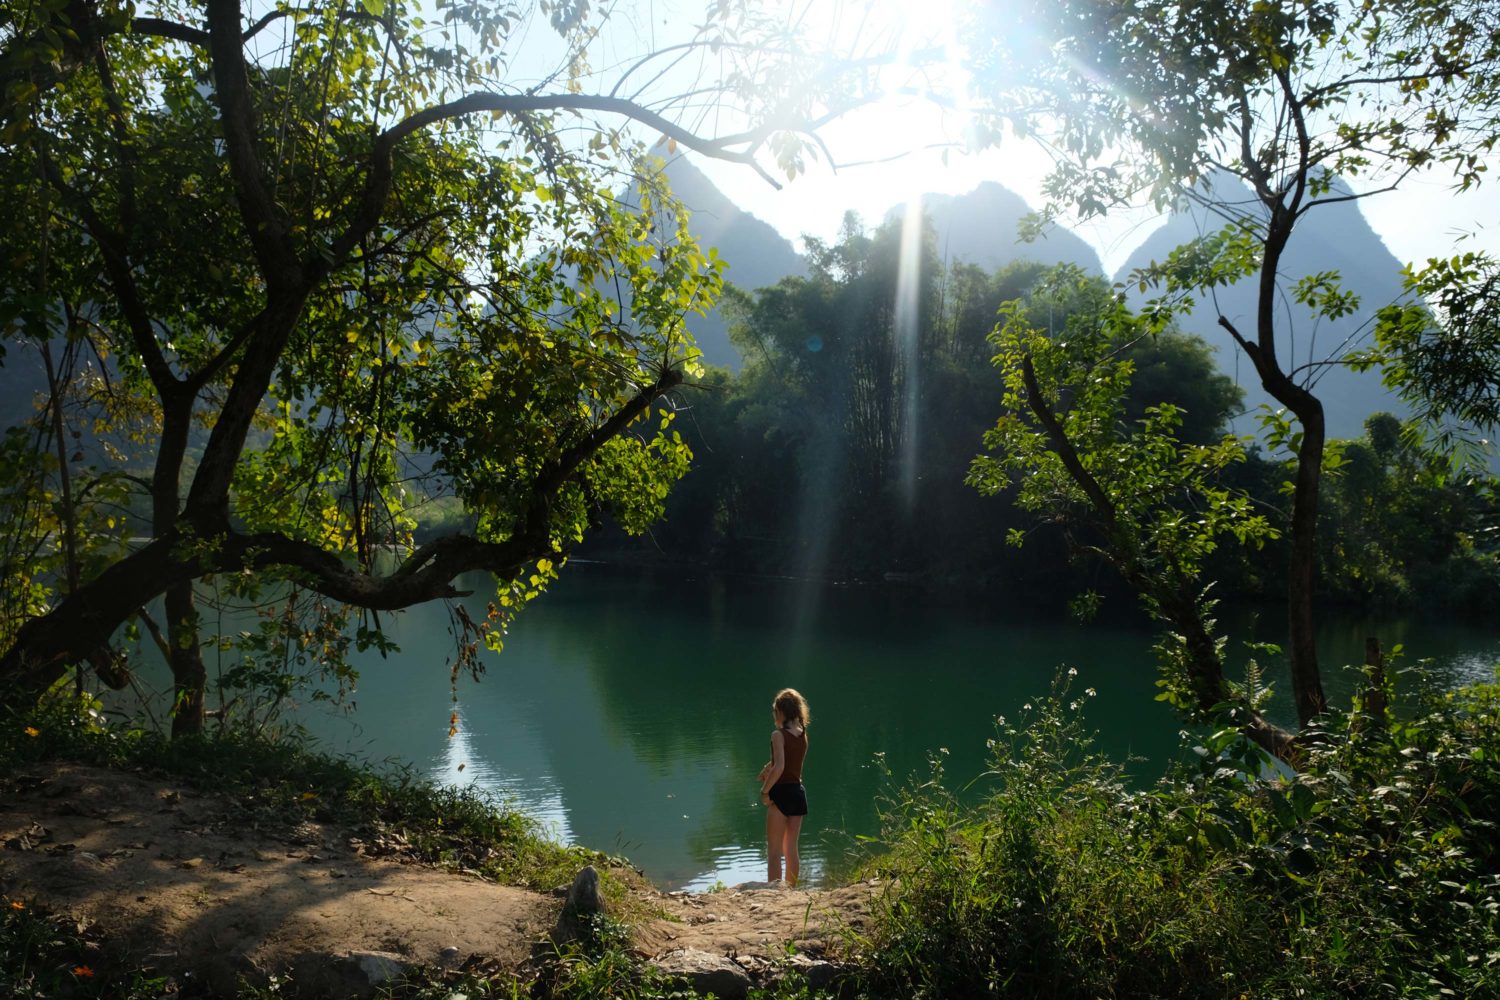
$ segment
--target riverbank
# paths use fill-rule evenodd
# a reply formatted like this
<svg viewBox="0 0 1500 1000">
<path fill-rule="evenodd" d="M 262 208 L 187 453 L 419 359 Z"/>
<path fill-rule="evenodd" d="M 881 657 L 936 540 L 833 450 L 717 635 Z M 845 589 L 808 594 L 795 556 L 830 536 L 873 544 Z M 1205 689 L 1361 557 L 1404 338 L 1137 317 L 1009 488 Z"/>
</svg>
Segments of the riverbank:
<svg viewBox="0 0 1500 1000">
<path fill-rule="evenodd" d="M 1500 685 L 1410 689 L 1390 712 L 1381 698 L 1329 716 L 1297 774 L 1274 770 L 1227 718 L 1192 747 L 1196 759 L 1148 789 L 1129 788 L 1118 764 L 1094 752 L 1082 713 L 1095 694 L 1067 676 L 998 729 L 987 770 L 972 780 L 935 754 L 930 774 L 891 785 L 874 850 L 851 885 L 811 892 L 749 887 L 700 895 L 657 892 L 624 861 L 539 839 L 531 822 L 467 792 L 232 733 L 175 741 L 58 715 L 0 726 L 0 996 L 77 998 L 346 996 L 361 992 L 395 1000 L 486 998 L 668 1000 L 689 984 L 722 997 L 808 998 L 815 982 L 861 1000 L 966 997 L 1164 998 L 1500 996 Z M 588 877 L 598 872 L 604 916 L 559 920 Z"/>
<path fill-rule="evenodd" d="M 767 756 L 770 695 L 790 683 L 809 697 L 814 717 L 809 783 L 813 813 L 803 835 L 803 872 L 820 882 L 847 874 L 879 827 L 877 806 L 888 786 L 871 762 L 877 754 L 900 776 L 924 772 L 928 754 L 946 746 L 950 773 L 970 777 L 986 769 L 985 741 L 995 735 L 995 716 L 1016 717 L 1063 666 L 1079 670 L 1078 685 L 1099 691 L 1089 716 L 1102 752 L 1126 764 L 1135 787 L 1148 788 L 1185 755 L 1178 736 L 1183 721 L 1156 696 L 1155 631 L 1107 616 L 1086 625 L 1008 608 L 955 608 L 892 589 L 828 588 L 807 594 L 794 584 L 744 584 L 569 565 L 568 571 L 512 624 L 500 655 L 480 650 L 483 679 L 448 682 L 454 647 L 449 612 L 438 602 L 381 619 L 398 650 L 351 655 L 358 680 L 339 706 L 315 699 L 318 692 L 341 693 L 310 664 L 274 678 L 285 722 L 296 721 L 325 749 L 372 761 L 401 760 L 443 785 L 476 785 L 542 822 L 554 839 L 627 855 L 658 887 L 700 889 L 762 877 L 764 820 L 753 776 Z M 1478 626 L 1326 616 L 1319 626 L 1319 657 L 1329 698 L 1345 707 L 1361 675 L 1339 665 L 1362 662 L 1367 636 L 1407 650 L 1402 667 L 1422 657 L 1447 687 L 1489 678 L 1500 649 L 1500 623 Z M 1239 680 L 1253 655 L 1273 693 L 1265 711 L 1283 725 L 1296 722 L 1283 659 L 1248 643 L 1282 639 L 1285 616 L 1221 606 L 1227 676 Z M 136 678 L 158 720 L 166 719 L 174 689 L 170 669 L 152 659 L 148 642 Z M 229 706 L 232 726 L 257 723 L 255 692 L 226 687 L 213 699 Z M 494 581 L 470 577 L 465 606 L 472 620 L 483 621 Z M 212 654 L 211 677 L 255 677 L 240 654 Z M 247 611 L 216 624 L 227 636 L 260 627 Z M 107 701 L 112 713 L 137 714 L 130 698 Z"/>
<path fill-rule="evenodd" d="M 592 852 L 531 841 L 524 823 L 496 810 L 485 832 L 477 808 L 437 789 L 390 779 L 284 748 L 201 740 L 181 754 L 145 735 L 121 740 L 104 731 L 43 734 L 41 724 L 23 727 L 0 785 L 0 877 L 4 926 L 0 936 L 0 983 L 14 996 L 72 997 L 421 995 L 429 987 L 445 997 L 465 983 L 494 995 L 592 996 L 591 979 L 569 988 L 567 977 L 612 956 L 638 981 L 715 984 L 721 997 L 792 976 L 825 975 L 865 924 L 875 886 L 865 884 L 814 892 L 754 887 L 701 895 L 659 892 L 623 862 Z M 556 934 L 570 881 L 586 864 L 604 873 L 604 922 L 593 952 Z"/>
</svg>

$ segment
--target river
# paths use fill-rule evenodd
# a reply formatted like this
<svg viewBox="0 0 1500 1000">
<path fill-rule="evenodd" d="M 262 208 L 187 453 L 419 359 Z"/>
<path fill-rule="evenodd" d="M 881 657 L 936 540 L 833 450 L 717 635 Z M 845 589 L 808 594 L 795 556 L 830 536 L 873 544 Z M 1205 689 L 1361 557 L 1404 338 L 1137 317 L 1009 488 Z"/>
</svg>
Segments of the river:
<svg viewBox="0 0 1500 1000">
<path fill-rule="evenodd" d="M 960 786 L 982 772 L 996 715 L 1019 719 L 1065 667 L 1077 670 L 1073 692 L 1094 691 L 1085 714 L 1100 750 L 1127 765 L 1137 783 L 1151 782 L 1182 749 L 1180 719 L 1155 699 L 1151 630 L 1137 620 L 1078 623 L 988 604 L 956 603 L 904 588 L 823 587 L 791 581 L 735 580 L 574 564 L 515 621 L 500 655 L 488 654 L 483 680 L 449 683 L 450 617 L 441 604 L 412 609 L 385 622 L 402 650 L 386 658 L 362 653 L 352 711 L 305 705 L 298 718 L 329 749 L 375 760 L 400 759 L 440 782 L 478 785 L 535 816 L 557 838 L 628 857 L 660 886 L 698 888 L 764 878 L 764 818 L 754 774 L 767 757 L 773 693 L 783 685 L 799 688 L 812 705 L 806 778 L 811 806 L 802 841 L 804 875 L 814 881 L 847 867 L 858 837 L 875 834 L 885 779 L 871 761 L 879 753 L 897 775 L 923 774 L 930 753 L 943 753 L 947 773 Z M 1432 671 L 1446 683 L 1493 678 L 1500 652 L 1500 627 L 1416 619 L 1368 621 L 1346 615 L 1324 615 L 1319 644 L 1329 695 L 1345 705 L 1354 679 L 1336 665 L 1362 660 L 1366 634 L 1431 660 Z M 1274 641 L 1280 626 L 1273 615 L 1226 611 L 1220 617 L 1228 634 Z M 1291 717 L 1282 663 L 1267 661 L 1267 677 L 1278 689 L 1272 715 Z M 470 612 L 481 618 L 487 597 L 480 578 Z"/>
</svg>

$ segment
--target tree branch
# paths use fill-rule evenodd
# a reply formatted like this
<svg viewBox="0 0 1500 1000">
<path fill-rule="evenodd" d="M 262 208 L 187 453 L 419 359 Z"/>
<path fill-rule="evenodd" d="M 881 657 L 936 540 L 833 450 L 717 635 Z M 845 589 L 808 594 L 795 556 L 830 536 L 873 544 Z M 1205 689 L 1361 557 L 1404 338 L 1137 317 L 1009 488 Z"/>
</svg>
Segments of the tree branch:
<svg viewBox="0 0 1500 1000">
<path fill-rule="evenodd" d="M 302 277 L 295 248 L 290 239 L 284 213 L 267 188 L 257 145 L 256 116 L 243 49 L 239 0 L 207 0 L 210 42 L 209 48 L 225 143 L 225 153 L 235 185 L 237 200 L 247 235 L 261 271 L 271 288 L 296 286 Z"/>
<path fill-rule="evenodd" d="M 1256 345 L 1247 340 L 1238 330 L 1236 326 L 1226 317 L 1221 314 L 1218 318 L 1218 324 L 1227 331 L 1237 344 L 1251 359 L 1255 364 L 1258 351 Z"/>
<path fill-rule="evenodd" d="M 589 458 L 606 442 L 620 433 L 659 398 L 682 382 L 683 376 L 680 370 L 668 367 L 663 369 L 656 381 L 642 389 L 618 411 L 578 442 L 563 452 L 552 466 L 546 469 L 538 476 L 537 485 L 547 496 L 554 492 Z"/>
<path fill-rule="evenodd" d="M 1022 357 L 1021 365 L 1028 406 L 1047 434 L 1055 452 L 1063 463 L 1069 474 L 1089 499 L 1108 532 L 1113 536 L 1118 528 L 1118 518 L 1115 506 L 1096 479 L 1088 472 L 1062 425 L 1044 398 L 1036 376 L 1032 359 L 1029 353 Z"/>
<path fill-rule="evenodd" d="M 108 280 L 123 314 L 135 348 L 140 352 L 142 363 L 158 393 L 164 400 L 182 389 L 182 384 L 172 371 L 156 338 L 153 325 L 136 284 L 133 271 L 121 245 L 122 235 L 105 225 L 86 198 L 77 197 L 49 156 L 44 153 L 39 158 L 49 185 L 73 202 L 87 231 L 99 247 Z"/>
<path fill-rule="evenodd" d="M 261 325 L 263 312 L 252 318 L 241 326 L 200 369 L 188 376 L 185 381 L 190 390 L 195 393 L 203 387 L 231 360 L 234 355 L 250 338 Z"/>
<path fill-rule="evenodd" d="M 1347 77 L 1334 80 L 1322 86 L 1310 89 L 1305 96 L 1308 101 L 1315 100 L 1327 94 L 1362 86 L 1368 86 L 1377 88 L 1429 80 L 1434 77 L 1448 78 L 1461 76 L 1482 64 L 1476 60 L 1435 72 L 1405 73 L 1398 73 L 1386 76 Z"/>
<path fill-rule="evenodd" d="M 154 17 L 136 17 L 131 20 L 128 34 L 145 37 L 159 37 L 179 41 L 196 46 L 205 47 L 209 46 L 209 33 L 202 29 L 192 27 L 166 19 Z"/>
<path fill-rule="evenodd" d="M 158 37 L 170 39 L 205 48 L 210 45 L 210 32 L 166 19 L 154 17 L 136 17 L 131 20 L 127 34 L 146 37 Z M 275 21 L 292 15 L 295 11 L 287 9 L 278 9 L 267 13 L 239 35 L 242 43 L 250 40 Z"/>
<path fill-rule="evenodd" d="M 705 139 L 656 112 L 629 100 L 610 96 L 562 94 L 502 94 L 484 91 L 419 111 L 381 133 L 372 148 L 364 195 L 347 228 L 333 243 L 331 257 L 335 261 L 344 259 L 379 222 L 392 184 L 392 154 L 397 144 L 409 135 L 439 122 L 484 112 L 518 115 L 554 111 L 593 111 L 622 116 L 648 126 L 689 149 L 720 159 L 749 166 L 776 188 L 781 187 L 759 164 L 752 153 L 771 131 L 770 126 L 713 140 Z"/>
</svg>

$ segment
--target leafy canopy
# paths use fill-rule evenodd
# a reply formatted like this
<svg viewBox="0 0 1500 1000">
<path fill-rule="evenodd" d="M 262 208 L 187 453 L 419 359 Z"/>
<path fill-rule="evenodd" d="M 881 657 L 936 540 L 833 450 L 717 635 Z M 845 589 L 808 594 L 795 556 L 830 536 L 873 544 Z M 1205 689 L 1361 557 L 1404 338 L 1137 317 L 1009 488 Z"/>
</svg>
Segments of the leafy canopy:
<svg viewBox="0 0 1500 1000">
<path fill-rule="evenodd" d="M 173 665 L 197 644 L 191 581 L 220 573 L 255 581 L 288 579 L 355 608 L 389 609 L 456 593 L 454 578 L 473 569 L 498 575 L 507 605 L 532 597 L 592 522 L 609 510 L 633 531 L 651 521 L 690 456 L 659 401 L 697 367 L 683 318 L 714 303 L 724 265 L 692 240 L 651 155 L 649 140 L 753 165 L 762 152 L 797 163 L 795 131 L 855 99 L 836 73 L 809 57 L 783 22 L 740 2 L 717 2 L 683 40 L 596 72 L 589 59 L 607 16 L 585 2 L 292 4 L 210 0 L 201 10 L 175 2 L 17 0 L 0 13 L 0 200 L 0 326 L 12 343 L 7 374 L 30 372 L 41 405 L 6 437 L 3 497 L 7 547 L 3 664 L 24 693 L 101 647 L 156 594 L 168 594 Z M 427 510 L 458 500 L 473 531 L 424 532 Z M 536 52 L 549 36 L 558 41 L 556 65 L 538 64 Z M 628 207 L 612 194 L 634 179 L 641 197 Z M 201 687 L 201 668 L 187 662 L 178 682 Z M 723 131 L 699 130 L 707 101 Z"/>
</svg>

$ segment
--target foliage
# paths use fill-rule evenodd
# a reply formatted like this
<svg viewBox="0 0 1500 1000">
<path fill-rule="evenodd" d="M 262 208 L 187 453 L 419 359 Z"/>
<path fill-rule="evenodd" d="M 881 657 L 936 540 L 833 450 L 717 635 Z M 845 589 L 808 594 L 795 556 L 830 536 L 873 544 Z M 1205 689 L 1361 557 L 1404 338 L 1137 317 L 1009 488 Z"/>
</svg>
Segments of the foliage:
<svg viewBox="0 0 1500 1000">
<path fill-rule="evenodd" d="M 885 854 L 870 866 L 888 885 L 863 968 L 868 989 L 885 996 L 1412 996 L 1489 994 L 1500 984 L 1500 955 L 1493 949 L 1500 920 L 1500 872 L 1492 830 L 1500 814 L 1496 686 L 1412 698 L 1406 722 L 1357 730 L 1340 720 L 1303 773 L 1282 777 L 1230 727 L 1197 745 L 1199 763 L 1142 792 L 1126 789 L 1117 768 L 1089 752 L 1078 699 L 1063 682 L 1018 725 L 999 720 L 991 768 L 975 782 L 985 790 L 979 805 L 962 805 L 938 767 L 928 782 L 894 790 L 885 814 Z"/>
<path fill-rule="evenodd" d="M 1127 405 L 1135 364 L 1132 351 L 1157 334 L 1100 283 L 1065 269 L 1054 273 L 1027 297 L 1005 303 L 993 340 L 1004 388 L 1003 415 L 984 440 L 989 452 L 975 459 L 968 481 L 990 496 L 1015 483 L 1019 506 L 1074 525 L 1091 517 L 1105 528 L 1110 560 L 1131 563 L 1128 573 L 1161 571 L 1173 580 L 1194 577 L 1223 534 L 1254 545 L 1276 536 L 1276 529 L 1240 494 L 1218 485 L 1224 469 L 1244 458 L 1244 443 L 1230 436 L 1199 445 L 1184 441 L 1185 411 L 1170 402 Z M 1094 508 L 1080 520 L 1077 511 Z"/>
<path fill-rule="evenodd" d="M 715 371 L 704 379 L 678 423 L 695 455 L 694 469 L 669 499 L 665 523 L 651 532 L 654 548 L 672 556 L 738 570 L 876 580 L 888 573 L 936 586 L 975 588 L 991 582 L 1018 588 L 1039 601 L 1059 599 L 1077 585 L 1054 534 L 1039 533 L 1025 559 L 1005 547 L 1006 529 L 1023 527 L 1022 518 L 987 503 L 962 486 L 974 443 L 995 418 L 994 376 L 988 363 L 994 349 L 987 339 L 1000 303 L 1029 294 L 1044 268 L 1023 260 L 991 273 L 969 264 L 940 265 L 929 233 L 923 236 L 912 341 L 902 353 L 907 330 L 895 321 L 902 257 L 903 225 L 891 222 L 868 232 L 850 218 L 840 241 L 812 246 L 813 274 L 748 294 L 735 290 L 727 299 L 737 317 L 734 334 L 746 364 L 738 375 Z M 1237 393 L 1200 341 L 1169 331 L 1138 339 L 1127 352 L 1137 371 L 1124 402 L 1129 419 L 1162 402 L 1187 411 L 1178 432 L 1196 445 L 1217 442 L 1225 416 L 1238 405 Z M 1093 294 L 1108 294 L 1080 277 Z"/>
<path fill-rule="evenodd" d="M 1323 551 L 1329 595 L 1390 606 L 1432 605 L 1441 601 L 1451 607 L 1477 609 L 1494 606 L 1500 595 L 1500 566 L 1496 550 L 1497 508 L 1484 480 L 1454 476 L 1448 459 L 1439 451 L 1424 447 L 1420 436 L 1389 414 L 1373 414 L 1367 421 L 1365 438 L 1343 444 L 1341 467 L 1331 480 L 1325 501 Z"/>
<path fill-rule="evenodd" d="M 1382 308 L 1376 328 L 1378 350 L 1370 353 L 1367 360 L 1384 364 L 1386 384 L 1400 391 L 1426 424 L 1437 430 L 1439 444 L 1450 447 L 1466 444 L 1483 456 L 1484 434 L 1492 435 L 1500 425 L 1500 296 L 1500 262 L 1485 253 L 1467 252 L 1445 259 L 1432 259 L 1420 270 L 1408 269 L 1405 281 L 1414 298 Z"/>
<path fill-rule="evenodd" d="M 859 98 L 838 71 L 813 59 L 784 24 L 745 5 L 717 3 L 684 41 L 622 63 L 613 82 L 589 70 L 588 51 L 609 12 L 586 4 L 445 4 L 433 12 L 403 3 L 286 5 L 216 0 L 186 22 L 177 6 L 20 0 L 0 20 L 0 195 L 9 207 L 0 230 L 0 332 L 12 346 L 5 363 L 41 372 L 41 409 L 7 433 L 0 456 L 0 513 L 6 525 L 0 660 L 9 700 L 35 696 L 73 662 L 114 662 L 113 633 L 131 619 L 160 634 L 178 684 L 177 729 L 198 730 L 206 713 L 195 582 L 215 575 L 274 590 L 290 581 L 343 605 L 383 611 L 453 594 L 455 575 L 484 569 L 517 604 L 536 593 L 593 521 L 612 512 L 629 531 L 642 531 L 686 467 L 689 449 L 654 402 L 697 368 L 682 318 L 713 303 L 724 264 L 694 243 L 634 122 L 666 142 L 751 165 L 762 150 L 798 163 L 786 130 Z M 421 525 L 433 500 L 459 500 L 472 520 L 435 537 Z M 551 37 L 560 61 L 539 84 L 517 82 L 519 50 L 536 61 Z M 692 132 L 707 99 L 730 135 Z M 704 82 L 670 71 L 692 52 L 703 57 Z M 147 602 L 164 595 L 166 622 L 145 623 Z M 630 178 L 639 196 L 629 209 L 611 194 Z"/>
<path fill-rule="evenodd" d="M 123 977 L 111 975 L 101 962 L 101 941 L 95 927 L 79 924 L 73 918 L 40 910 L 29 900 L 0 896 L 0 990 L 15 1000 L 53 1000 L 57 998 L 109 998 L 113 1000 L 154 1000 L 162 996 L 168 980 L 137 971 Z"/>
</svg>

